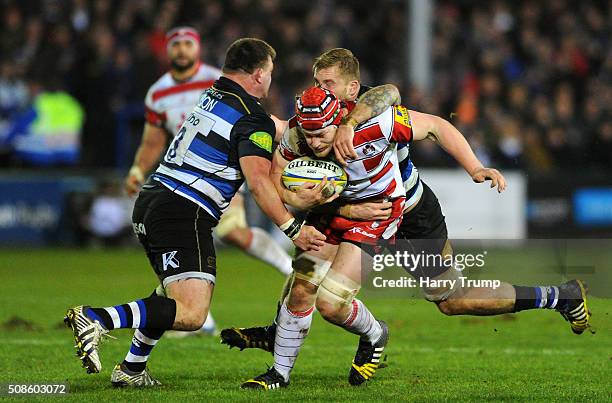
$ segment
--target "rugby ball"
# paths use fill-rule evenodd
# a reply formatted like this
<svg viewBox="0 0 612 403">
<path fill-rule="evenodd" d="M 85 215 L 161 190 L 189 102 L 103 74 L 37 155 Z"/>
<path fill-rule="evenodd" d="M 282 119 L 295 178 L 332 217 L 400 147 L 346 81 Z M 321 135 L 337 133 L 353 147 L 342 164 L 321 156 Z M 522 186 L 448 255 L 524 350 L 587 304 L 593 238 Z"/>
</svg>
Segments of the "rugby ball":
<svg viewBox="0 0 612 403">
<path fill-rule="evenodd" d="M 319 184 L 325 176 L 330 181 L 335 180 L 335 190 L 330 186 L 324 190 L 325 197 L 329 197 L 335 193 L 339 194 L 343 191 L 347 183 L 347 176 L 345 170 L 339 165 L 330 161 L 313 159 L 309 157 L 300 157 L 288 163 L 283 172 L 282 177 L 282 181 L 285 187 L 290 190 L 295 191 L 301 186 L 306 183 L 312 183 Z"/>
</svg>

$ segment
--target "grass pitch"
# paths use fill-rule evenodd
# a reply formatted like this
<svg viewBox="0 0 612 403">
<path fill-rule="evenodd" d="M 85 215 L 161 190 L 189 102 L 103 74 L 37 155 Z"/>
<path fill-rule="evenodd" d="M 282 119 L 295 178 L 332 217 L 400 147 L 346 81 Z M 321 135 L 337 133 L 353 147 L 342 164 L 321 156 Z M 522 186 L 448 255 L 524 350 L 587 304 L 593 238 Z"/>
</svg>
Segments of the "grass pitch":
<svg viewBox="0 0 612 403">
<path fill-rule="evenodd" d="M 113 365 L 123 359 L 130 343 L 131 331 L 122 330 L 112 333 L 119 339 L 106 342 L 101 348 L 102 374 L 86 375 L 75 356 L 70 332 L 61 322 L 66 308 L 79 304 L 105 306 L 128 302 L 149 295 L 157 281 L 142 251 L 2 250 L 0 254 L 0 324 L 0 383 L 69 383 L 70 393 L 62 398 L 77 401 L 185 401 L 189 400 L 226 401 L 280 400 L 365 401 L 521 400 L 574 401 L 611 401 L 612 357 L 612 302 L 608 299 L 590 299 L 596 334 L 573 335 L 558 313 L 549 311 L 531 311 L 496 317 L 444 317 L 432 304 L 422 300 L 369 298 L 365 300 L 376 316 L 390 324 L 390 342 L 386 350 L 389 366 L 378 371 L 373 381 L 361 388 L 350 387 L 346 381 L 358 338 L 326 323 L 316 314 L 312 329 L 297 363 L 288 389 L 266 393 L 239 390 L 241 382 L 264 371 L 273 360 L 271 355 L 259 350 L 243 351 L 229 350 L 215 338 L 163 339 L 155 349 L 149 362 L 151 373 L 164 384 L 161 388 L 141 390 L 114 389 L 108 382 Z M 235 250 L 223 250 L 218 255 L 218 281 L 212 311 L 220 327 L 257 325 L 269 322 L 275 312 L 276 301 L 283 279 L 277 272 Z M 508 261 L 508 269 L 516 265 L 517 261 Z M 25 321 L 8 323 L 14 317 Z"/>
</svg>

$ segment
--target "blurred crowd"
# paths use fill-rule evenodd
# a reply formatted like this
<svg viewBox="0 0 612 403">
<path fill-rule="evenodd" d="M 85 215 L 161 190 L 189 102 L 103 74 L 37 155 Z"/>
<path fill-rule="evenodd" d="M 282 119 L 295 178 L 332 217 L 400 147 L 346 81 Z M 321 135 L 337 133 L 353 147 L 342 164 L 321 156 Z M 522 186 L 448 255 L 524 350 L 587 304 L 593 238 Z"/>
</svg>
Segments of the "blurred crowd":
<svg viewBox="0 0 612 403">
<path fill-rule="evenodd" d="M 580 168 L 612 168 L 612 125 L 610 118 L 612 66 L 610 2 L 557 0 L 434 1 L 433 34 L 433 84 L 429 91 L 415 87 L 406 79 L 409 61 L 405 51 L 410 18 L 406 0 L 353 1 L 315 0 L 130 0 L 34 0 L 22 1 L 0 0 L 0 166 L 22 165 L 6 139 L 12 124 L 41 93 L 63 93 L 74 98 L 83 109 L 80 165 L 90 167 L 116 167 L 118 118 L 131 108 L 139 111 L 148 88 L 167 68 L 164 37 L 167 30 L 176 25 L 193 25 L 201 32 L 204 62 L 221 67 L 226 47 L 240 36 L 255 36 L 269 41 L 278 51 L 272 90 L 267 103 L 270 112 L 286 117 L 290 115 L 295 94 L 310 84 L 312 59 L 327 48 L 349 47 L 360 58 L 363 84 L 395 83 L 402 91 L 403 103 L 411 108 L 446 117 L 461 129 L 483 162 L 499 167 L 523 169 L 533 173 Z M 449 166 L 453 163 L 435 146 L 426 142 L 414 146 L 417 162 L 424 166 Z M 139 115 L 131 129 L 139 136 L 143 122 Z"/>
<path fill-rule="evenodd" d="M 612 168 L 612 125 L 610 114 L 612 87 L 612 24 L 609 1 L 533 1 L 439 2 L 435 11 L 434 70 L 434 88 L 423 107 L 449 117 L 462 129 L 483 161 L 489 161 L 496 166 L 522 168 L 534 173 L 547 172 L 557 168 Z"/>
</svg>

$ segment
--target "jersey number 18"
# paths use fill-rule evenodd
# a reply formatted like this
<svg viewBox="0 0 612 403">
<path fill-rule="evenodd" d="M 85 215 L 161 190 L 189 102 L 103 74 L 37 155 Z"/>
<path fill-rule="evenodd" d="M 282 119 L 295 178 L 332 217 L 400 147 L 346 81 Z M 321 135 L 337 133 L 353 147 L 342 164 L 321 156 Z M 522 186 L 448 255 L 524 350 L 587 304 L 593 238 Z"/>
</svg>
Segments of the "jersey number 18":
<svg viewBox="0 0 612 403">
<path fill-rule="evenodd" d="M 205 137 L 208 135 L 214 125 L 215 121 L 207 116 L 194 112 L 184 121 L 182 126 L 172 142 L 163 161 L 181 166 L 183 163 L 186 154 L 194 138 L 199 134 Z"/>
</svg>

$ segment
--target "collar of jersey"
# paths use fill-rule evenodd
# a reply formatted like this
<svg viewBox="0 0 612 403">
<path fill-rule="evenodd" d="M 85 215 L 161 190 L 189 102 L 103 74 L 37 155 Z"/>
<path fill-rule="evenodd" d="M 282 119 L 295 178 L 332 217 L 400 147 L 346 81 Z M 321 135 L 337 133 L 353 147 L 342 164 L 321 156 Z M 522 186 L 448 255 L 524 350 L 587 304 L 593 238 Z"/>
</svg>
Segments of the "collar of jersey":
<svg viewBox="0 0 612 403">
<path fill-rule="evenodd" d="M 239 84 L 232 80 L 226 77 L 221 76 L 214 85 L 215 88 L 222 91 L 232 92 L 245 100 L 250 99 L 258 103 L 259 105 L 259 99 L 247 93 Z"/>
</svg>

